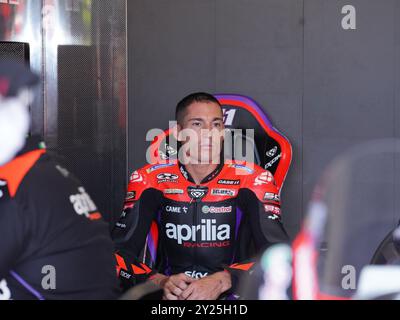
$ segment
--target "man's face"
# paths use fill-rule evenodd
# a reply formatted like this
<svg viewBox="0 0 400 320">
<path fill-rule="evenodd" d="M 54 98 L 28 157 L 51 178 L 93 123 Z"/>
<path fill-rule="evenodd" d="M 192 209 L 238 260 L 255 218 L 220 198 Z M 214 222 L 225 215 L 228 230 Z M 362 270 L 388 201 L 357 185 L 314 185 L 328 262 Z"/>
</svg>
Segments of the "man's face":
<svg viewBox="0 0 400 320">
<path fill-rule="evenodd" d="M 184 141 L 184 149 L 189 156 L 193 164 L 202 163 L 200 164 L 219 163 L 225 129 L 224 125 L 222 108 L 218 104 L 211 102 L 195 102 L 187 108 L 186 113 L 181 124 L 178 127 L 178 136 L 180 141 Z"/>
<path fill-rule="evenodd" d="M 28 109 L 28 105 L 31 103 L 32 99 L 28 94 L 30 92 L 26 92 L 15 98 L 0 99 L 0 166 L 2 166 L 13 158 L 24 146 L 26 137 L 29 131 L 30 117 Z"/>
</svg>

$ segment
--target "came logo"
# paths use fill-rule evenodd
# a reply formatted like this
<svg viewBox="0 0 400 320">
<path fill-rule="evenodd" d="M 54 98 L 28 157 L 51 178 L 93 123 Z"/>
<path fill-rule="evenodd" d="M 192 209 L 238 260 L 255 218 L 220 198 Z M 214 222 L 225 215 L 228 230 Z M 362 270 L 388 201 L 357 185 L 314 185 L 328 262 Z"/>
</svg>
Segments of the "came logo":
<svg viewBox="0 0 400 320">
<path fill-rule="evenodd" d="M 205 206 L 202 208 L 202 212 L 205 214 L 216 214 L 231 213 L 232 211 L 232 206 L 226 207 L 213 207 Z"/>
<path fill-rule="evenodd" d="M 225 241 L 230 239 L 230 226 L 227 224 L 217 226 L 217 220 L 213 219 L 201 219 L 201 225 L 193 226 L 185 225 L 176 225 L 172 223 L 166 224 L 166 234 L 169 239 L 176 240 L 179 245 L 181 245 L 185 242 L 210 241 Z"/>
<path fill-rule="evenodd" d="M 166 206 L 166 212 L 171 213 L 176 213 L 180 214 L 182 213 L 186 214 L 188 212 L 188 208 L 186 207 L 178 207 L 170 206 Z"/>
</svg>

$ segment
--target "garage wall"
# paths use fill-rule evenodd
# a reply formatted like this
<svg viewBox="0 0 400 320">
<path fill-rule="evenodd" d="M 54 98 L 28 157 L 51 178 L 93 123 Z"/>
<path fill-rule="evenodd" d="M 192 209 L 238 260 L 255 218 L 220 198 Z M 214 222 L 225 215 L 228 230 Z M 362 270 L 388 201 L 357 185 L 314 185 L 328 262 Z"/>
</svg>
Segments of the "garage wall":
<svg viewBox="0 0 400 320">
<path fill-rule="evenodd" d="M 399 136 L 399 86 L 400 2 L 393 0 L 354 0 L 348 1 L 310 0 L 129 0 L 128 5 L 129 88 L 129 146 L 128 165 L 130 170 L 145 165 L 146 133 L 150 128 L 166 128 L 173 117 L 176 103 L 185 95 L 195 91 L 209 91 L 213 93 L 235 93 L 250 96 L 263 106 L 277 128 L 288 136 L 294 148 L 294 161 L 283 192 L 284 223 L 292 237 L 298 232 L 312 189 L 323 169 L 333 157 L 360 142 L 376 138 Z M 342 7 L 350 4 L 356 8 L 356 29 L 344 30 L 342 26 Z"/>
<path fill-rule="evenodd" d="M 40 0 L 30 1 L 22 0 L 14 1 L 9 0 L 0 2 L 0 48 L 0 56 L 9 57 L 7 46 L 22 42 L 29 51 L 27 62 L 34 71 L 40 75 L 42 81 L 36 90 L 36 99 L 31 107 L 32 126 L 31 132 L 44 138 L 50 152 L 80 179 L 107 221 L 113 226 L 115 217 L 119 216 L 122 209 L 126 171 L 126 111 L 127 107 L 126 90 L 127 71 L 126 38 L 126 0 L 95 0 L 91 1 L 73 0 Z"/>
</svg>

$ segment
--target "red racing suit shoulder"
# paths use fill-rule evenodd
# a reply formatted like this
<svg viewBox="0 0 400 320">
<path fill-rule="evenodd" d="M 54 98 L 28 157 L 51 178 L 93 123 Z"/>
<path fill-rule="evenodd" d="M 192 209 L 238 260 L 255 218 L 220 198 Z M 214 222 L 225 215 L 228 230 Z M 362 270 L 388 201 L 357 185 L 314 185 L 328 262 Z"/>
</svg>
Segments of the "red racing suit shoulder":
<svg viewBox="0 0 400 320">
<path fill-rule="evenodd" d="M 177 163 L 168 163 L 170 164 L 165 164 L 147 165 L 135 171 L 130 175 L 129 180 L 125 202 L 125 205 L 135 202 L 140 199 L 143 193 L 144 192 L 149 189 L 160 189 L 157 180 L 160 173 L 165 171 L 161 169 L 168 169 L 170 173 L 177 171 Z"/>
<path fill-rule="evenodd" d="M 15 196 L 23 180 L 28 173 L 35 164 L 46 151 L 44 150 L 33 150 L 16 158 L 0 168 L 0 179 L 6 181 L 8 186 L 8 190 L 11 197 Z"/>
<path fill-rule="evenodd" d="M 276 202 L 279 206 L 280 200 L 280 192 L 277 186 L 273 175 L 270 171 L 266 170 L 255 164 L 246 162 L 242 163 L 236 162 L 231 162 L 226 164 L 230 169 L 227 174 L 233 177 L 238 177 L 243 176 L 243 180 L 241 184 L 241 189 L 248 189 L 252 191 L 257 197 L 261 202 Z"/>
</svg>

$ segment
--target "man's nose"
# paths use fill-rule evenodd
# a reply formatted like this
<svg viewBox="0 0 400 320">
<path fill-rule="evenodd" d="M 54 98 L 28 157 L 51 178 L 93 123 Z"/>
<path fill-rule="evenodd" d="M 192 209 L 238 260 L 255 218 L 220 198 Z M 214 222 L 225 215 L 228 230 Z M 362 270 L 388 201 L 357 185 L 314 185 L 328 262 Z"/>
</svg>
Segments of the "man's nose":
<svg viewBox="0 0 400 320">
<path fill-rule="evenodd" d="M 212 135 L 212 131 L 211 127 L 204 127 L 201 133 L 202 138 L 211 138 L 213 134 Z"/>
<path fill-rule="evenodd" d="M 211 131 L 213 127 L 213 124 L 211 123 L 205 122 L 203 128 L 205 130 Z"/>
</svg>

